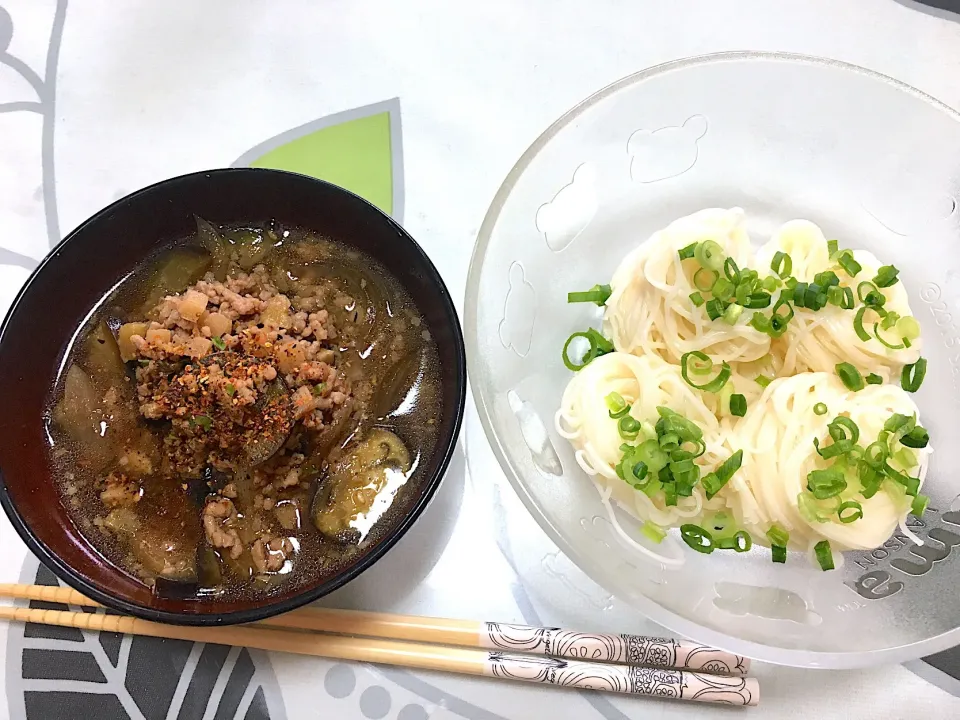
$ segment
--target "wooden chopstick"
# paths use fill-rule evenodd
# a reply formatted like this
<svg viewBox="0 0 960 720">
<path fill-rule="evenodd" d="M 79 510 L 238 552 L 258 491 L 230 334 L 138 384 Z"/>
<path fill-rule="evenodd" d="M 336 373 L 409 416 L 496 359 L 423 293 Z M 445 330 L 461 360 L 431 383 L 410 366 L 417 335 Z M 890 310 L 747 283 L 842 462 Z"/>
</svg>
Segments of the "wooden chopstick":
<svg viewBox="0 0 960 720">
<path fill-rule="evenodd" d="M 746 677 L 750 664 L 746 658 L 707 646 L 685 641 L 625 634 L 585 633 L 555 628 L 346 610 L 306 607 L 255 623 L 261 626 L 459 646 L 502 652 L 508 652 L 646 667 L 655 667 Z M 47 601 L 67 605 L 100 606 L 71 588 L 0 583 L 0 597 Z"/>
<path fill-rule="evenodd" d="M 163 638 L 237 646 L 337 659 L 392 665 L 594 690 L 745 706 L 756 705 L 759 700 L 759 683 L 753 678 L 712 675 L 665 668 L 651 668 L 540 657 L 372 638 L 295 632 L 251 625 L 223 627 L 195 627 L 161 624 L 126 616 L 0 606 L 0 619 Z"/>
</svg>

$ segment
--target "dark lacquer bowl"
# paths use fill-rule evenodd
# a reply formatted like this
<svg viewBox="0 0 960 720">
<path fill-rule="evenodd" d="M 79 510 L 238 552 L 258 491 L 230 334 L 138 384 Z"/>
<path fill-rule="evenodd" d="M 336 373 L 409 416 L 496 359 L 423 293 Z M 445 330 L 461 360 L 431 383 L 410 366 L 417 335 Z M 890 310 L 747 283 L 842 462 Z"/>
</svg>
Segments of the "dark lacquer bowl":
<svg viewBox="0 0 960 720">
<path fill-rule="evenodd" d="M 183 624 L 204 625 L 249 622 L 288 611 L 331 592 L 371 566 L 409 529 L 435 493 L 454 451 L 464 409 L 466 381 L 464 345 L 459 321 L 450 295 L 434 265 L 405 230 L 367 201 L 335 185 L 297 174 L 261 169 L 227 169 L 196 173 L 164 181 L 123 198 L 93 216 L 66 237 L 41 263 L 16 299 L 0 329 L 0 502 L 17 532 L 32 551 L 64 581 L 82 593 L 114 609 L 148 619 Z M 71 521 L 49 469 L 44 421 L 45 404 L 72 336 L 101 298 L 145 258 L 165 245 L 195 232 L 195 215 L 222 225 L 272 220 L 315 232 L 366 252 L 388 268 L 415 302 L 438 348 L 442 402 L 438 441 L 405 512 L 380 538 L 336 574 L 320 582 L 253 601 L 221 600 L 203 602 L 158 597 L 133 577 L 104 559 Z"/>
</svg>

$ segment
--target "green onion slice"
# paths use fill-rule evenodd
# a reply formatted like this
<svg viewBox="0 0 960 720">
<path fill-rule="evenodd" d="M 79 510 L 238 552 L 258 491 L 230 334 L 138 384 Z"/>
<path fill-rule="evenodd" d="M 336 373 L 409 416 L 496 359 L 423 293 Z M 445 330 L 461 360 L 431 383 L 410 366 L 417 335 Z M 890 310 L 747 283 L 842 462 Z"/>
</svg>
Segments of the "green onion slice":
<svg viewBox="0 0 960 720">
<path fill-rule="evenodd" d="M 833 468 L 818 470 L 814 470 L 809 473 L 807 477 L 807 488 L 816 499 L 821 500 L 831 498 L 837 496 L 846 489 L 847 484 L 842 472 Z"/>
<path fill-rule="evenodd" d="M 786 562 L 787 556 L 787 550 L 785 546 L 777 545 L 771 545 L 772 562 L 782 564 Z"/>
<path fill-rule="evenodd" d="M 837 254 L 839 250 L 839 244 L 838 240 L 833 239 L 831 240 L 827 240 L 827 245 L 828 253 L 831 258 Z"/>
<path fill-rule="evenodd" d="M 715 548 L 715 544 L 712 535 L 706 530 L 694 524 L 683 524 L 680 529 L 681 538 L 690 547 L 698 552 L 705 554 L 709 554 L 713 552 Z"/>
<path fill-rule="evenodd" d="M 881 323 L 874 323 L 873 328 L 873 332 L 874 336 L 881 344 L 890 349 L 902 349 L 906 347 L 905 343 L 901 339 L 901 343 L 891 343 L 880 335 L 881 327 Z"/>
<path fill-rule="evenodd" d="M 723 321 L 730 325 L 735 325 L 743 311 L 743 306 L 735 304 L 730 304 L 723 313 Z"/>
<path fill-rule="evenodd" d="M 817 402 L 813 407 L 813 411 L 816 415 L 821 416 L 827 414 L 828 410 L 827 405 L 821 402 Z"/>
<path fill-rule="evenodd" d="M 862 376 L 855 366 L 849 363 L 845 362 L 836 365 L 836 372 L 844 385 L 848 390 L 857 391 L 864 389 L 864 381 Z"/>
<path fill-rule="evenodd" d="M 723 251 L 721 246 L 716 242 L 712 240 L 706 240 L 697 244 L 694 255 L 699 264 L 703 267 L 719 272 L 723 266 Z"/>
<path fill-rule="evenodd" d="M 860 519 L 864 516 L 861 504 L 855 501 L 844 501 L 837 510 L 838 519 L 844 524 L 848 524 Z"/>
<path fill-rule="evenodd" d="M 690 259 L 695 257 L 696 248 L 698 243 L 694 242 L 678 251 L 679 256 L 680 260 Z"/>
<path fill-rule="evenodd" d="M 823 571 L 834 570 L 834 563 L 829 541 L 823 539 L 814 546 L 815 555 L 820 566 Z"/>
<path fill-rule="evenodd" d="M 906 447 L 917 449 L 921 449 L 926 447 L 929 442 L 929 434 L 927 430 L 920 426 L 916 426 L 909 432 L 900 438 L 900 443 Z"/>
<path fill-rule="evenodd" d="M 647 538 L 656 544 L 661 543 L 666 536 L 666 531 L 659 526 L 651 522 L 647 521 L 642 524 L 641 529 L 641 533 Z"/>
<path fill-rule="evenodd" d="M 220 336 L 215 336 L 211 338 L 212 344 L 219 350 L 223 351 L 226 347 L 226 344 Z"/>
<path fill-rule="evenodd" d="M 609 416 L 613 419 L 620 419 L 629 413 L 630 407 L 620 393 L 612 392 L 605 397 L 605 403 L 608 408 Z"/>
<path fill-rule="evenodd" d="M 735 285 L 730 281 L 723 277 L 719 277 L 714 284 L 711 291 L 716 299 L 728 302 L 733 299 L 735 292 Z"/>
<path fill-rule="evenodd" d="M 870 336 L 863 326 L 863 321 L 865 313 L 869 309 L 867 306 L 863 306 L 856 313 L 853 325 L 854 325 L 854 329 L 859 339 L 864 342 L 868 342 L 870 340 Z"/>
<path fill-rule="evenodd" d="M 879 267 L 877 274 L 873 279 L 874 284 L 880 288 L 886 288 L 890 287 L 898 282 L 898 278 L 899 270 L 893 265 Z"/>
<path fill-rule="evenodd" d="M 902 371 L 901 376 L 901 385 L 904 390 L 913 393 L 918 391 L 925 377 L 927 366 L 927 360 L 921 356 L 915 363 L 905 366 Z"/>
<path fill-rule="evenodd" d="M 621 437 L 626 440 L 632 440 L 638 437 L 641 425 L 640 422 L 631 416 L 626 415 L 618 419 L 618 431 Z"/>
<path fill-rule="evenodd" d="M 612 293 L 611 286 L 608 284 L 601 285 L 597 284 L 587 291 L 577 292 L 571 292 L 567 294 L 568 303 L 592 302 L 599 306 L 603 306 Z"/>
<path fill-rule="evenodd" d="M 704 305 L 705 301 L 700 292 L 694 292 L 689 295 L 689 297 L 692 302 L 696 307 L 700 307 Z"/>
<path fill-rule="evenodd" d="M 852 251 L 846 250 L 837 257 L 837 262 L 847 275 L 854 279 L 862 270 L 862 265 L 855 260 Z"/>
<path fill-rule="evenodd" d="M 776 523 L 775 523 L 767 530 L 766 535 L 771 544 L 786 547 L 789 541 L 789 532 Z"/>
<path fill-rule="evenodd" d="M 774 255 L 770 267 L 770 269 L 782 279 L 787 278 L 792 272 L 793 264 L 790 255 L 781 251 L 777 251 Z"/>
<path fill-rule="evenodd" d="M 911 506 L 911 513 L 919 518 L 926 510 L 929 504 L 929 497 L 922 494 L 917 494 L 913 499 Z"/>
<path fill-rule="evenodd" d="M 899 319 L 896 324 L 896 330 L 897 334 L 906 340 L 915 340 L 919 338 L 921 330 L 919 324 L 915 318 L 910 316 L 906 316 Z"/>
<path fill-rule="evenodd" d="M 565 365 L 568 369 L 575 372 L 581 370 L 595 358 L 614 351 L 614 347 L 612 343 L 601 335 L 597 330 L 591 328 L 586 331 L 573 333 L 569 336 L 562 349 L 562 358 Z M 574 362 L 568 355 L 569 346 L 576 338 L 584 338 L 589 344 L 589 348 L 582 358 L 580 363 Z"/>
<path fill-rule="evenodd" d="M 694 273 L 693 280 L 694 286 L 699 290 L 703 292 L 711 291 L 719 277 L 718 273 L 710 269 L 701 267 Z"/>
<path fill-rule="evenodd" d="M 762 387 L 765 388 L 772 382 L 772 379 L 765 376 L 761 374 L 757 376 L 754 379 L 755 382 Z"/>
<path fill-rule="evenodd" d="M 725 259 L 723 266 L 725 277 L 735 285 L 739 283 L 741 279 L 741 272 L 737 264 L 733 258 L 729 257 Z"/>
<path fill-rule="evenodd" d="M 730 411 L 732 415 L 739 417 L 745 416 L 747 409 L 747 404 L 745 396 L 742 394 L 733 394 L 730 398 Z"/>
<path fill-rule="evenodd" d="M 880 375 L 873 373 L 869 373 L 865 378 L 866 383 L 870 385 L 879 385 L 883 384 L 883 379 Z"/>
<path fill-rule="evenodd" d="M 681 371 L 683 379 L 692 387 L 707 392 L 718 392 L 728 380 L 732 373 L 730 366 L 724 361 L 717 376 L 708 382 L 703 384 L 697 384 L 690 379 L 690 373 L 698 371 L 690 369 L 691 358 L 698 362 L 699 367 L 707 366 L 708 368 L 712 368 L 712 362 L 707 355 L 699 351 L 691 351 L 681 356 Z"/>
<path fill-rule="evenodd" d="M 724 302 L 716 298 L 712 298 L 705 303 L 705 309 L 710 320 L 716 320 L 723 316 L 726 306 Z"/>
</svg>

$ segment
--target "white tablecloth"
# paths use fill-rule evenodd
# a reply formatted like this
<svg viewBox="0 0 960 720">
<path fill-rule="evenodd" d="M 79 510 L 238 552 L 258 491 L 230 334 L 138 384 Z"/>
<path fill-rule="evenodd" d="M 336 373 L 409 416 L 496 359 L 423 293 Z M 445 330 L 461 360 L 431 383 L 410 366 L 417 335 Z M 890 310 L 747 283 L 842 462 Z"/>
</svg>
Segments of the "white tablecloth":
<svg viewBox="0 0 960 720">
<path fill-rule="evenodd" d="M 623 75 L 677 57 L 731 49 L 778 50 L 833 57 L 880 71 L 960 107 L 960 22 L 906 0 L 649 0 L 434 2 L 262 0 L 0 0 L 0 309 L 4 309 L 49 245 L 100 207 L 140 186 L 184 172 L 254 160 L 293 137 L 348 124 L 351 141 L 378 143 L 386 150 L 369 162 L 375 180 L 357 180 L 423 243 L 461 306 L 470 251 L 490 199 L 518 156 L 551 121 L 583 97 Z M 5 701 L 0 700 L 0 718 L 319 718 L 524 718 L 727 717 L 729 711 L 675 703 L 553 690 L 435 674 L 217 648 L 0 625 Z M 438 496 L 420 522 L 381 563 L 325 601 L 334 605 L 448 616 L 654 633 L 663 632 L 594 585 L 561 555 L 523 510 L 495 463 L 471 407 L 459 453 Z M 959 717 L 960 682 L 923 663 L 861 671 L 824 673 L 759 665 L 763 701 L 751 718 Z M 4 518 L 0 522 L 0 581 L 55 582 L 28 554 Z M 343 166 L 318 168 L 337 181 Z"/>
</svg>

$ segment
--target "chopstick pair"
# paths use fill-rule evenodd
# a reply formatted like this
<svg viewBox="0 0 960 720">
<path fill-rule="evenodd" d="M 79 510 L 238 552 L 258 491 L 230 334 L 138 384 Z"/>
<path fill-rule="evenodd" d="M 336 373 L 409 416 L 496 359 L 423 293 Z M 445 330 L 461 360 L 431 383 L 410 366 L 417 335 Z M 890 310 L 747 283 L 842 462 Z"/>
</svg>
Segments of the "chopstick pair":
<svg viewBox="0 0 960 720">
<path fill-rule="evenodd" d="M 562 629 L 308 607 L 248 625 L 221 627 L 197 627 L 162 624 L 126 616 L 0 606 L 0 619 L 244 647 L 354 661 L 385 664 L 595 690 L 744 706 L 756 705 L 760 699 L 757 679 L 747 677 L 749 659 L 686 641 L 622 634 L 581 633 Z M 67 587 L 0 584 L 0 596 L 78 606 L 101 607 L 98 603 Z"/>
</svg>

